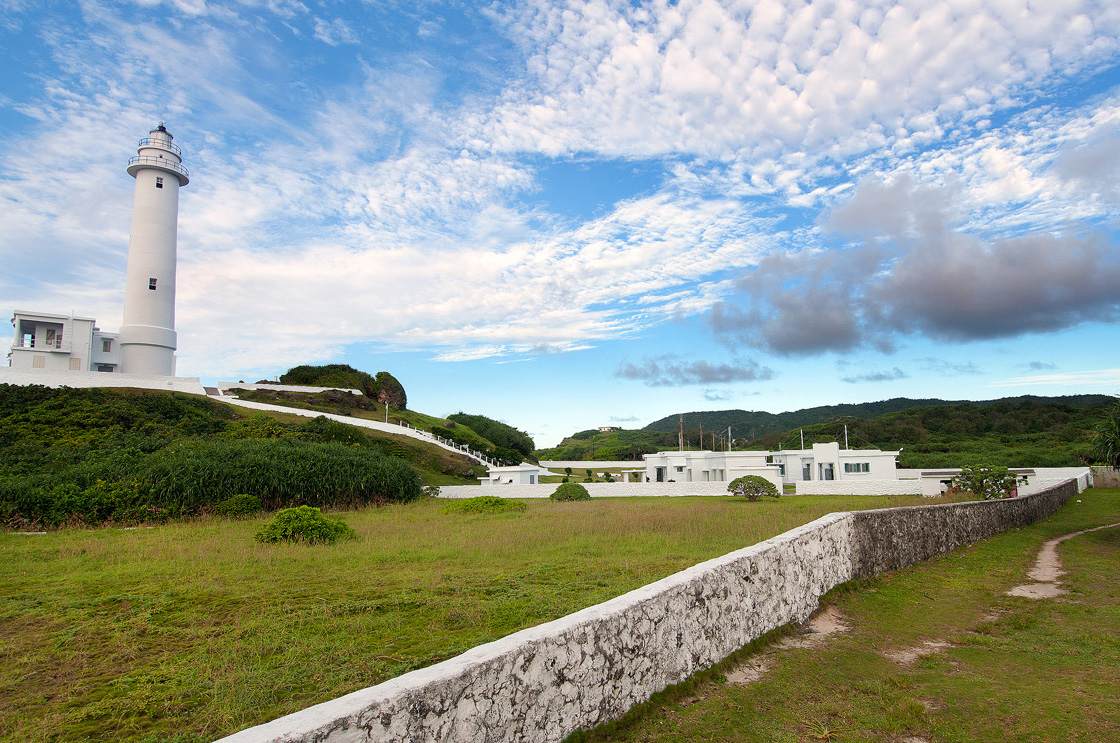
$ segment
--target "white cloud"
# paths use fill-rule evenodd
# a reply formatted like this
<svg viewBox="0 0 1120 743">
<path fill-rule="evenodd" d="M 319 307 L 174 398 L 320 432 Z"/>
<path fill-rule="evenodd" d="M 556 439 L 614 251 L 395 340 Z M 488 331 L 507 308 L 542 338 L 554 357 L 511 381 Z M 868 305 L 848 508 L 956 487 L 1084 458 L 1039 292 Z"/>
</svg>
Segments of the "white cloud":
<svg viewBox="0 0 1120 743">
<path fill-rule="evenodd" d="M 1026 376 L 1006 379 L 988 384 L 989 387 L 1036 386 L 1075 386 L 1079 387 L 1087 385 L 1120 385 L 1120 368 L 1108 369 Z"/>
<path fill-rule="evenodd" d="M 329 21 L 316 17 L 313 22 L 314 28 L 314 38 L 332 46 L 338 46 L 344 44 L 358 44 L 360 40 L 359 36 L 345 20 L 340 18 L 335 18 Z"/>
</svg>

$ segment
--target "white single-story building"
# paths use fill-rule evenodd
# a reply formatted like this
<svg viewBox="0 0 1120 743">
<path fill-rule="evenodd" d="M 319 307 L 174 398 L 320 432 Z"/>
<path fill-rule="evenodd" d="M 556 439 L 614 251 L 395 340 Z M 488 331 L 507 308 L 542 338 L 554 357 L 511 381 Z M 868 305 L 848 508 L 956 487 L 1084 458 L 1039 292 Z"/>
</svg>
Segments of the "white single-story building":
<svg viewBox="0 0 1120 743">
<path fill-rule="evenodd" d="M 646 481 L 651 482 L 727 482 L 746 475 L 758 475 L 774 483 L 776 487 L 781 488 L 782 481 L 778 466 L 767 462 L 767 451 L 743 451 L 715 452 L 706 451 L 667 451 L 644 455 Z"/>
<path fill-rule="evenodd" d="M 514 484 L 538 484 L 542 475 L 550 474 L 545 469 L 527 462 L 517 465 L 511 466 L 489 467 L 488 476 L 479 478 L 481 485 L 486 486 Z"/>
<path fill-rule="evenodd" d="M 20 369 L 42 369 L 46 371 L 85 371 L 116 372 L 120 371 L 120 351 L 117 334 L 100 331 L 94 318 L 16 310 L 11 319 L 15 332 L 8 356 L 10 367 Z"/>
<path fill-rule="evenodd" d="M 842 449 L 838 442 L 812 444 L 812 449 L 779 451 L 767 453 L 767 461 L 778 465 L 784 482 L 789 483 L 800 481 L 884 480 L 898 480 L 897 459 L 900 451 L 883 451 L 875 449 Z"/>
<path fill-rule="evenodd" d="M 898 478 L 896 464 L 899 451 L 861 450 L 841 449 L 839 443 L 813 444 L 811 449 L 773 452 L 761 451 L 667 451 L 645 455 L 645 476 L 648 482 L 694 482 L 729 481 L 747 475 L 759 475 L 771 481 L 779 488 L 786 483 L 815 480 L 894 480 Z"/>
</svg>

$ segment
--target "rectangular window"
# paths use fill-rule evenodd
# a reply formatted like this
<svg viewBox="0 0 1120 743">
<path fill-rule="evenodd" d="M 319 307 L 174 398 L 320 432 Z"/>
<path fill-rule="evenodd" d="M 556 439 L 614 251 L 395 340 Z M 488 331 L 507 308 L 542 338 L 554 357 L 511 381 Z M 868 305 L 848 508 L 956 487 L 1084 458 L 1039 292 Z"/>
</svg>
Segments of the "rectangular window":
<svg viewBox="0 0 1120 743">
<path fill-rule="evenodd" d="M 33 356 L 33 368 L 40 369 L 45 369 L 45 356 Z"/>
<path fill-rule="evenodd" d="M 845 473 L 869 473 L 870 467 L 869 463 L 864 462 L 862 463 L 844 463 L 844 469 Z"/>
<path fill-rule="evenodd" d="M 81 371 L 81 359 L 77 358 L 69 358 L 69 369 L 72 371 Z"/>
<path fill-rule="evenodd" d="M 156 290 L 157 284 L 157 279 L 155 278 L 149 278 L 149 290 Z"/>
<path fill-rule="evenodd" d="M 112 341 L 109 339 L 103 339 L 102 346 L 102 350 L 105 354 L 111 352 L 112 345 Z"/>
<path fill-rule="evenodd" d="M 156 188 L 162 189 L 163 187 L 163 178 L 157 176 L 156 179 Z"/>
</svg>

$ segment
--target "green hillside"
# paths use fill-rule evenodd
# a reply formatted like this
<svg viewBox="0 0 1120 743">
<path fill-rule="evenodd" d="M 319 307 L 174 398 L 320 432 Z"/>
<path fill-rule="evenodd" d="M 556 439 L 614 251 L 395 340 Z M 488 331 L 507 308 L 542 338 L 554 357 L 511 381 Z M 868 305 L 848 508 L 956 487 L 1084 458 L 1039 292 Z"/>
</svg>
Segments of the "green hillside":
<svg viewBox="0 0 1120 743">
<path fill-rule="evenodd" d="M 407 437 L 371 431 L 320 418 L 306 419 L 284 414 L 247 413 L 212 399 L 174 393 L 121 389 L 52 389 L 36 386 L 0 385 L 0 524 L 19 527 L 81 523 L 133 523 L 209 512 L 221 501 L 237 494 L 254 495 L 267 510 L 294 505 L 346 507 L 417 498 L 422 484 L 474 483 L 478 467 L 465 457 Z"/>
</svg>

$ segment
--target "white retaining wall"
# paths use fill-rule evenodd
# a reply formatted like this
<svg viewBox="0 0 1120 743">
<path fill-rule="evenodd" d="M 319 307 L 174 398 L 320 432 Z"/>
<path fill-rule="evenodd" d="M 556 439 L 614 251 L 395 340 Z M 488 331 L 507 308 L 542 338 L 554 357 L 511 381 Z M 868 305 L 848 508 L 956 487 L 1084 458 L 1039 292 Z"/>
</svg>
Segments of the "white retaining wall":
<svg viewBox="0 0 1120 743">
<path fill-rule="evenodd" d="M 132 388 L 173 391 L 201 395 L 206 394 L 199 378 L 175 377 L 118 373 L 15 368 L 7 367 L 0 367 L 0 384 L 4 383 L 16 385 L 41 385 L 52 388 L 68 387 L 73 388 Z"/>
<path fill-rule="evenodd" d="M 566 467 L 572 467 L 574 471 L 581 473 L 589 468 L 595 471 L 601 471 L 609 468 L 644 469 L 645 465 L 644 461 L 617 461 L 573 460 L 540 460 L 539 465 L 546 468 L 562 470 Z"/>
<path fill-rule="evenodd" d="M 363 395 L 362 391 L 350 388 L 304 386 L 296 385 L 244 383 L 238 382 L 220 382 L 216 386 L 223 395 L 236 389 L 249 390 L 280 391 L 313 394 L 328 391 L 338 391 L 351 393 L 355 395 Z"/>
<path fill-rule="evenodd" d="M 592 497 L 663 497 L 729 495 L 726 482 L 656 483 L 581 483 Z M 474 485 L 440 486 L 439 498 L 470 498 L 484 495 L 508 498 L 549 498 L 560 483 L 532 484 L 502 484 L 489 486 L 484 490 Z"/>
<path fill-rule="evenodd" d="M 422 743 L 557 742 L 577 730 L 617 718 L 658 691 L 722 660 L 743 645 L 784 624 L 806 620 L 826 591 L 855 577 L 865 577 L 913 564 L 1012 527 L 1026 525 L 1051 514 L 1077 491 L 1072 482 L 1037 495 L 1005 500 L 832 514 L 764 542 L 703 563 L 609 601 L 473 649 L 457 657 L 224 738 L 222 743 Z"/>
<path fill-rule="evenodd" d="M 795 481 L 796 495 L 922 495 L 922 484 L 920 480 L 909 479 L 905 480 L 853 480 L 813 481 Z"/>
<path fill-rule="evenodd" d="M 431 433 L 408 426 L 304 409 L 288 407 L 239 399 L 240 398 L 223 396 L 218 399 L 227 404 L 256 410 L 282 412 L 309 418 L 323 417 L 350 425 L 414 438 L 452 452 L 458 453 L 480 462 L 484 461 L 478 455 L 459 445 L 448 444 L 436 439 Z M 464 486 L 477 489 L 479 486 Z"/>
</svg>

